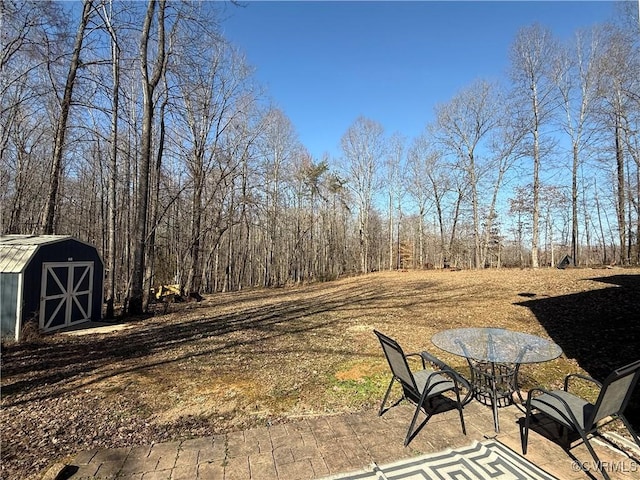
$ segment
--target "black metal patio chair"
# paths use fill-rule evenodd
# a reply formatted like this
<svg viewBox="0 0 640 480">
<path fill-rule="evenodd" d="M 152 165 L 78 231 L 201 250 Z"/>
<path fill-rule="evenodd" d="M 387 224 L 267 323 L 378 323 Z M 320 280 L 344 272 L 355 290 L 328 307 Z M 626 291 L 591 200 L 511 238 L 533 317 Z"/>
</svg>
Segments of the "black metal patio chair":
<svg viewBox="0 0 640 480">
<path fill-rule="evenodd" d="M 405 355 L 399 344 L 391 338 L 375 330 L 374 331 L 380 342 L 393 375 L 380 407 L 379 416 L 385 412 L 385 406 L 395 381 L 399 382 L 403 391 L 403 397 L 417 406 L 410 424 L 404 444 L 406 447 L 417 432 L 429 420 L 436 410 L 433 403 L 434 399 L 439 398 L 445 402 L 453 402 L 459 413 L 463 434 L 467 435 L 463 414 L 463 404 L 460 396 L 459 377 L 457 373 L 450 369 L 438 367 L 436 363 L 436 369 L 428 368 L 426 364 L 430 359 L 431 355 L 414 353 Z M 422 364 L 422 370 L 412 371 L 406 357 L 419 357 Z M 413 430 L 421 410 L 427 417 L 419 427 Z M 455 400 L 447 399 L 442 395 L 447 392 L 453 392 Z"/>
<path fill-rule="evenodd" d="M 533 410 L 538 410 L 564 428 L 564 433 L 573 432 L 579 434 L 600 471 L 606 480 L 610 478 L 589 440 L 589 435 L 598 433 L 598 429 L 610 422 L 619 419 L 623 422 L 636 443 L 640 448 L 640 439 L 623 413 L 629 401 L 640 375 L 640 359 L 632 363 L 615 370 L 601 383 L 590 377 L 578 374 L 570 374 L 565 377 L 563 390 L 549 391 L 539 388 L 530 389 L 526 404 L 526 413 L 522 444 L 523 455 L 527 453 L 528 435 Z M 568 391 L 571 378 L 577 378 L 592 382 L 601 387 L 596 402 L 592 403 Z M 567 451 L 573 447 L 567 444 Z M 536 392 L 541 394 L 533 397 Z"/>
</svg>

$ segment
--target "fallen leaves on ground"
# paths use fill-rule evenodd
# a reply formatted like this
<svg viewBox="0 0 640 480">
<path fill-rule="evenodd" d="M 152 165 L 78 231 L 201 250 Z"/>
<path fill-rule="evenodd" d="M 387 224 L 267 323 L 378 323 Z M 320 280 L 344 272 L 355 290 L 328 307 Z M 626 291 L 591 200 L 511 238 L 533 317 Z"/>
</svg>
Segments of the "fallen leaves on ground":
<svg viewBox="0 0 640 480">
<path fill-rule="evenodd" d="M 223 433 L 259 425 L 267 425 L 303 416 L 376 408 L 390 379 L 384 358 L 372 330 L 378 329 L 397 339 L 408 353 L 427 349 L 463 372 L 467 368 L 465 360 L 438 350 L 430 343 L 431 336 L 442 329 L 477 326 L 502 327 L 548 337 L 563 347 L 564 355 L 555 361 L 522 367 L 523 388 L 535 385 L 558 386 L 566 373 L 580 371 L 602 378 L 609 370 L 637 358 L 640 328 L 640 269 L 520 270 L 384 272 L 325 283 L 269 290 L 256 289 L 206 296 L 202 303 L 172 304 L 167 314 L 127 320 L 130 329 L 73 336 L 59 333 L 35 338 L 23 343 L 2 345 L 2 479 L 36 478 L 51 464 L 88 449 L 122 447 Z"/>
</svg>

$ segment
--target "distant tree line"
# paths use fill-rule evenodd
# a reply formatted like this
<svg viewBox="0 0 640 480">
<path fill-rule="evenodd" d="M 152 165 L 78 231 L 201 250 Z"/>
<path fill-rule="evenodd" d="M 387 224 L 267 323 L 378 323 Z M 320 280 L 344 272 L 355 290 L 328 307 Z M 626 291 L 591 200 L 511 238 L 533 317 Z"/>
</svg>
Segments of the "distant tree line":
<svg viewBox="0 0 640 480">
<path fill-rule="evenodd" d="M 562 42 L 541 24 L 522 28 L 512 43 L 510 79 L 504 84 L 479 79 L 435 109 L 435 120 L 416 138 L 388 135 L 376 120 L 358 117 L 342 136 L 340 157 L 313 158 L 298 139 L 294 127 L 284 112 L 272 105 L 240 52 L 220 35 L 219 23 L 227 4 L 199 2 L 85 0 L 80 4 L 9 0 L 2 3 L 2 47 L 0 51 L 0 233 L 70 234 L 97 245 L 105 260 L 107 314 L 113 315 L 116 304 L 123 303 L 130 314 L 145 311 L 150 287 L 177 282 L 188 292 L 215 292 L 337 278 L 342 275 L 385 269 L 451 267 L 474 268 L 553 265 L 567 253 L 577 265 L 640 263 L 640 39 L 634 3 L 626 1 L 618 22 L 576 32 L 572 41 Z"/>
</svg>

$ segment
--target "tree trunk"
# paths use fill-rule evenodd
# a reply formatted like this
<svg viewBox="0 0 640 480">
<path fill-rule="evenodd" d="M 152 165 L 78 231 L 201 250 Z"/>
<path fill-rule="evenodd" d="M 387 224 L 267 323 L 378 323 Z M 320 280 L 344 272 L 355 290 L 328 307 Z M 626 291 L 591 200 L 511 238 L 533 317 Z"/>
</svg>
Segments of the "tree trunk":
<svg viewBox="0 0 640 480">
<path fill-rule="evenodd" d="M 480 261 L 480 241 L 478 196 L 477 187 L 478 189 L 475 164 L 475 160 L 473 152 L 469 152 L 469 177 L 472 194 L 473 233 L 474 238 L 473 241 L 473 260 L 474 268 L 477 269 L 482 268 Z"/>
<path fill-rule="evenodd" d="M 138 174 L 138 188 L 135 235 L 134 242 L 134 252 L 131 294 L 129 304 L 129 310 L 131 314 L 141 314 L 144 310 L 144 282 L 147 227 L 149 191 L 149 177 L 152 154 L 152 131 L 154 107 L 153 102 L 153 93 L 160 79 L 165 66 L 164 31 L 164 22 L 165 0 L 159 0 L 159 9 L 157 17 L 158 27 L 158 51 L 153 73 L 151 77 L 149 76 L 148 59 L 149 35 L 155 11 L 156 0 L 149 0 L 140 46 L 143 96 L 142 138 L 140 156 L 140 166 Z"/>
<path fill-rule="evenodd" d="M 582 179 L 582 206 L 584 221 L 584 228 L 585 234 L 586 248 L 587 254 L 583 256 L 583 260 L 575 260 L 576 265 L 581 263 L 584 261 L 586 267 L 589 267 L 591 263 L 591 254 L 592 250 L 591 241 L 591 219 L 587 205 L 586 198 L 586 193 L 584 177 Z"/>
<path fill-rule="evenodd" d="M 421 204 L 418 218 L 419 224 L 419 255 L 420 269 L 423 269 L 425 267 L 424 248 L 424 218 L 425 212 L 424 206 L 425 205 Z"/>
<path fill-rule="evenodd" d="M 578 182 L 577 184 L 578 174 L 579 158 L 578 149 L 578 145 L 575 141 L 573 144 L 572 185 L 572 191 L 571 195 L 572 201 L 572 222 L 571 245 L 572 262 L 574 266 L 577 266 L 579 262 L 578 258 L 579 254 L 578 235 Z"/>
<path fill-rule="evenodd" d="M 201 243 L 200 239 L 201 233 L 202 207 L 202 197 L 203 171 L 201 170 L 195 175 L 194 182 L 194 189 L 192 207 L 191 234 L 191 240 L 190 251 L 191 261 L 186 284 L 186 289 L 187 293 L 200 292 L 201 288 L 200 281 L 202 273 L 200 267 L 200 255 Z"/>
<path fill-rule="evenodd" d="M 56 128 L 54 144 L 54 148 L 50 182 L 45 206 L 41 222 L 41 233 L 49 235 L 54 233 L 55 217 L 60 179 L 62 172 L 62 165 L 68 118 L 72 101 L 72 97 L 77 71 L 80 66 L 80 55 L 84 38 L 84 34 L 91 12 L 93 0 L 84 0 L 82 17 L 76 34 L 71 61 L 68 72 L 63 97 L 61 103 L 61 109 Z"/>
<path fill-rule="evenodd" d="M 459 221 L 461 204 L 464 197 L 463 191 L 458 187 L 458 195 L 455 203 L 454 212 L 453 216 L 452 223 L 451 233 L 446 254 L 447 258 L 445 260 L 444 264 L 444 268 L 448 268 L 450 266 L 451 258 L 453 251 L 454 242 L 456 237 L 456 232 L 458 221 Z"/>
<path fill-rule="evenodd" d="M 114 317 L 115 313 L 114 305 L 115 299 L 116 267 L 116 254 L 117 250 L 116 243 L 117 201 L 117 157 L 118 125 L 119 98 L 120 80 L 120 50 L 117 40 L 115 31 L 111 23 L 111 16 L 105 13 L 111 39 L 112 83 L 112 105 L 111 126 L 110 165 L 109 176 L 107 226 L 108 232 L 107 245 L 106 306 L 105 317 L 109 319 Z"/>
<path fill-rule="evenodd" d="M 393 270 L 393 257 L 394 259 L 393 250 L 394 239 L 393 218 L 393 201 L 391 191 L 389 194 L 389 211 L 388 209 L 389 217 L 389 228 L 388 235 L 389 271 Z"/>
<path fill-rule="evenodd" d="M 148 247 L 145 252 L 145 264 L 146 274 L 145 283 L 153 283 L 155 272 L 156 248 L 156 233 L 159 219 L 160 197 L 160 186 L 161 170 L 165 139 L 165 134 L 166 130 L 165 123 L 165 111 L 169 100 L 166 92 L 164 100 L 160 108 L 159 117 L 159 129 L 158 148 L 155 157 L 156 159 L 153 172 L 150 177 L 154 179 L 153 187 L 151 207 L 150 223 L 152 228 L 148 235 L 147 243 Z M 147 310 L 148 296 L 143 294 L 143 310 Z"/>
<path fill-rule="evenodd" d="M 531 265 L 534 269 L 539 267 L 538 253 L 539 237 L 539 200 L 540 182 L 539 178 L 540 162 L 539 127 L 538 99 L 535 84 L 532 88 L 534 93 L 532 102 L 533 104 L 534 126 L 533 135 L 534 139 L 533 148 L 533 195 L 532 230 Z"/>
<path fill-rule="evenodd" d="M 627 233 L 625 209 L 625 174 L 623 148 L 622 133 L 622 128 L 619 115 L 616 116 L 615 133 L 616 163 L 617 169 L 617 214 L 620 248 L 620 262 L 623 266 L 628 263 L 628 259 L 626 245 L 627 241 L 626 237 Z"/>
</svg>

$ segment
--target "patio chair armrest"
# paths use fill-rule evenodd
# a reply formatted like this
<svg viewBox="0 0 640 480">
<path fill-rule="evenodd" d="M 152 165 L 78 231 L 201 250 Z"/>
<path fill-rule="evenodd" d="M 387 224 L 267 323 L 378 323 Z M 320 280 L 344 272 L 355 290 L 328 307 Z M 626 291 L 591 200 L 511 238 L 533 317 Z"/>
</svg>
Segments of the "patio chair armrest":
<svg viewBox="0 0 640 480">
<path fill-rule="evenodd" d="M 530 400 L 533 396 L 534 391 L 535 392 L 539 392 L 543 394 L 551 394 L 552 392 L 541 387 L 534 387 L 529 390 L 527 394 L 527 405 L 529 402 L 529 398 Z"/>
<path fill-rule="evenodd" d="M 553 392 L 539 387 L 536 387 L 529 390 L 526 405 L 526 411 L 528 415 L 531 411 L 531 402 L 533 398 L 533 392 L 539 392 L 555 399 L 564 407 L 564 411 L 549 403 L 543 402 L 539 399 L 537 401 L 544 403 L 550 408 L 558 413 L 565 421 L 569 425 L 579 426 L 579 424 L 567 402 L 559 396 Z"/>
<path fill-rule="evenodd" d="M 420 353 L 421 358 L 422 356 L 423 361 L 428 362 L 438 367 L 438 368 L 443 369 L 450 368 L 447 364 L 433 355 L 426 351 L 424 351 Z"/>
<path fill-rule="evenodd" d="M 445 367 L 440 369 L 440 372 L 447 374 L 453 378 L 456 384 L 460 384 L 471 392 L 472 389 L 470 382 L 458 372 L 452 368 L 445 364 Z"/>
<path fill-rule="evenodd" d="M 564 382 L 564 391 L 568 392 L 569 382 L 571 378 L 577 378 L 594 383 L 599 387 L 601 388 L 602 387 L 602 383 L 589 376 L 587 376 L 582 374 L 574 373 L 566 376 Z"/>
<path fill-rule="evenodd" d="M 445 368 L 445 369 L 436 370 L 432 372 L 428 375 L 423 393 L 423 396 L 426 398 L 432 389 L 439 384 L 443 383 L 442 377 L 450 377 L 456 391 L 459 391 L 458 381 L 459 381 L 457 374 L 453 370 Z M 436 379 L 432 384 L 432 379 Z M 447 384 L 450 380 L 446 380 Z M 437 379 L 438 376 L 441 379 Z"/>
<path fill-rule="evenodd" d="M 459 383 L 461 383 L 461 376 L 456 371 L 451 368 L 447 366 L 444 368 L 439 369 L 441 370 L 436 370 L 435 373 L 447 376 L 451 378 L 456 386 L 457 388 Z"/>
<path fill-rule="evenodd" d="M 422 368 L 425 369 L 426 367 L 425 359 L 424 359 L 420 353 L 408 353 L 410 354 L 405 354 L 405 357 L 409 358 L 410 357 L 420 357 L 421 362 L 422 364 Z"/>
<path fill-rule="evenodd" d="M 438 369 L 444 372 L 449 371 L 461 388 L 465 389 L 466 393 L 462 403 L 464 404 L 468 403 L 471 399 L 473 392 L 473 390 L 469 381 L 457 371 L 441 360 L 428 352 L 424 351 L 421 354 L 423 360 L 437 366 Z"/>
</svg>

